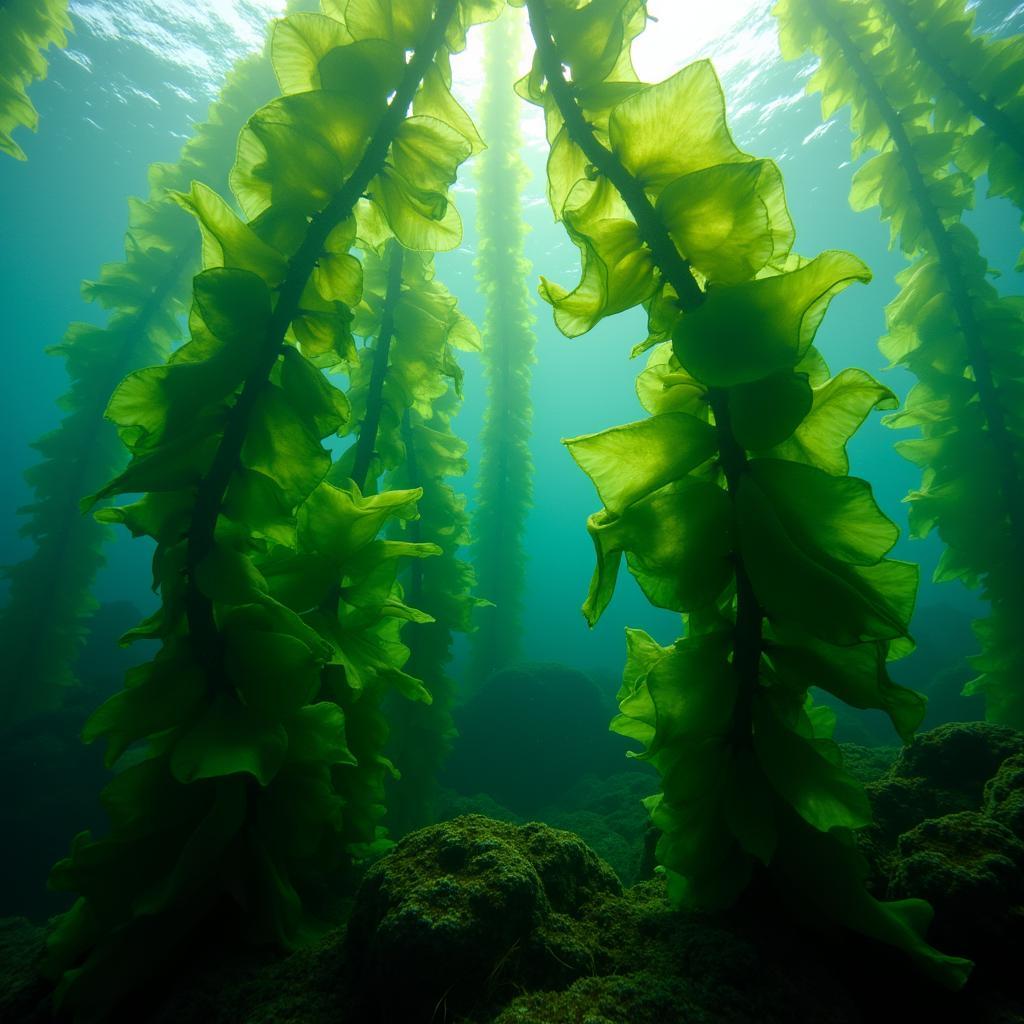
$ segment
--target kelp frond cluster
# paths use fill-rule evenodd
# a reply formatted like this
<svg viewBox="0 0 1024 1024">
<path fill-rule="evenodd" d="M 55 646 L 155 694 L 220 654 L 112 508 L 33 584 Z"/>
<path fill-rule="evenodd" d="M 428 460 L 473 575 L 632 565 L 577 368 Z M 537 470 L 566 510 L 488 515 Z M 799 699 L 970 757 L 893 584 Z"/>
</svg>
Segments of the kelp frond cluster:
<svg viewBox="0 0 1024 1024">
<path fill-rule="evenodd" d="M 17 128 L 26 127 L 35 130 L 38 124 L 38 114 L 26 91 L 32 82 L 45 77 L 47 70 L 46 50 L 52 45 L 63 48 L 67 41 L 67 33 L 72 27 L 68 14 L 68 0 L 6 0 L 0 7 L 0 151 L 21 160 L 25 160 L 25 153 L 11 135 Z"/>
<path fill-rule="evenodd" d="M 970 965 L 932 949 L 923 937 L 930 910 L 922 901 L 877 902 L 864 889 L 866 869 L 852 831 L 870 822 L 870 804 L 830 738 L 834 715 L 810 701 L 809 687 L 819 685 L 854 707 L 882 709 L 905 739 L 923 716 L 924 699 L 890 681 L 886 662 L 909 650 L 908 625 L 917 586 L 916 567 L 887 557 L 899 532 L 878 507 L 867 483 L 847 475 L 846 442 L 872 408 L 894 406 L 891 393 L 858 369 L 832 376 L 813 342 L 832 297 L 870 274 L 856 257 L 837 251 L 806 260 L 792 253 L 794 233 L 776 166 L 740 152 L 728 132 L 721 88 L 709 63 L 697 62 L 657 85 L 640 83 L 629 56 L 630 41 L 645 27 L 644 3 L 589 4 L 526 0 L 538 53 L 520 92 L 545 108 L 550 145 L 549 193 L 553 209 L 582 253 L 582 282 L 572 291 L 546 281 L 542 287 L 563 333 L 582 334 L 607 315 L 642 304 L 648 312 L 649 336 L 637 349 L 652 351 L 637 388 L 650 418 L 566 442 L 574 458 L 593 481 L 605 507 L 588 522 L 599 560 L 584 611 L 593 622 L 611 598 L 622 556 L 652 603 L 685 614 L 687 635 L 666 649 L 633 630 L 615 730 L 642 742 L 663 783 L 649 810 L 662 832 L 657 851 L 676 902 L 714 909 L 732 904 L 760 862 L 807 910 L 904 949 L 945 985 L 960 986 Z"/>
<path fill-rule="evenodd" d="M 983 652 L 974 661 L 981 674 L 967 689 L 984 695 L 990 720 L 1024 728 L 1024 639 L 1019 628 L 1024 612 L 1024 428 L 1020 413 L 1024 368 L 1024 304 L 1019 297 L 1001 296 L 990 280 L 993 273 L 963 215 L 974 202 L 977 175 L 989 173 L 992 190 L 1019 198 L 1024 176 L 1020 152 L 1024 130 L 1022 39 L 989 41 L 970 36 L 970 18 L 953 3 L 943 3 L 925 25 L 918 4 L 900 0 L 787 0 L 778 7 L 784 53 L 794 57 L 810 49 L 823 61 L 808 86 L 820 92 L 826 117 L 849 104 L 857 154 L 874 153 L 854 174 L 850 201 L 857 210 L 877 206 L 910 264 L 898 277 L 900 292 L 887 309 L 888 334 L 881 342 L 882 353 L 895 365 L 906 366 L 918 380 L 902 410 L 888 418 L 891 427 L 919 429 L 921 437 L 899 443 L 899 450 L 923 470 L 922 485 L 910 495 L 912 532 L 921 537 L 936 529 L 946 546 L 935 576 L 981 587 L 992 614 L 976 625 Z M 979 71 L 965 81 L 967 66 Z"/>
<path fill-rule="evenodd" d="M 481 435 L 481 458 L 473 512 L 473 562 L 478 575 L 480 595 L 494 605 L 480 612 L 472 646 L 472 675 L 478 684 L 520 656 L 527 556 L 523 541 L 527 515 L 532 503 L 532 460 L 529 447 L 532 418 L 531 381 L 535 344 L 529 287 L 531 267 L 524 254 L 526 230 L 522 207 L 523 188 L 528 173 L 519 151 L 522 144 L 516 98 L 512 89 L 521 49 L 519 20 L 508 13 L 489 28 L 485 44 L 486 86 L 481 107 L 481 125 L 489 146 L 479 161 L 477 283 L 485 301 L 483 361 L 489 399 Z"/>
<path fill-rule="evenodd" d="M 462 48 L 471 22 L 497 15 L 498 2 L 325 0 L 323 14 L 296 14 L 278 23 L 273 34 L 272 59 L 283 94 L 256 112 L 242 130 L 230 181 L 242 218 L 215 191 L 197 183 L 177 200 L 197 218 L 203 238 L 203 269 L 194 282 L 189 342 L 162 364 L 127 376 L 107 409 L 132 457 L 127 467 L 95 496 L 142 493 L 140 500 L 103 515 L 155 540 L 154 578 L 163 606 L 135 632 L 160 641 L 160 651 L 87 723 L 86 737 L 107 739 L 110 764 L 135 743 L 144 743 L 143 757 L 118 772 L 104 793 L 112 830 L 101 840 L 82 833 L 51 882 L 80 896 L 51 936 L 49 970 L 61 978 L 60 997 L 83 1016 L 100 1013 L 214 913 L 253 938 L 293 944 L 311 924 L 305 894 L 365 845 L 377 841 L 384 737 L 378 701 L 389 688 L 413 700 L 430 700 L 421 682 L 401 670 L 408 651 L 396 640 L 395 622 L 417 618 L 395 583 L 400 561 L 437 555 L 435 545 L 380 538 L 385 523 L 414 516 L 419 488 L 365 495 L 352 479 L 330 482 L 331 455 L 321 442 L 351 420 L 351 404 L 321 371 L 356 365 L 353 304 L 363 296 L 363 263 L 352 251 L 441 250 L 458 244 L 462 225 L 446 191 L 475 144 L 475 131 L 449 91 L 448 55 Z"/>
<path fill-rule="evenodd" d="M 165 358 L 181 336 L 180 321 L 189 304 L 192 277 L 200 264 L 200 236 L 193 220 L 171 196 L 198 178 L 224 190 L 240 130 L 250 114 L 274 95 L 276 88 L 268 52 L 242 60 L 229 77 L 206 122 L 197 127 L 176 164 L 154 164 L 149 172 L 150 192 L 146 199 L 130 199 L 124 261 L 104 265 L 96 280 L 83 282 L 83 298 L 111 311 L 106 327 L 74 322 L 51 352 L 63 358 L 71 385 L 59 402 L 66 414 L 57 428 L 33 443 L 43 459 L 26 473 L 33 492 L 22 531 L 34 544 L 26 559 L 4 570 L 10 581 L 10 598 L 0 615 L 0 657 L 8 668 L 0 688 L 0 706 L 7 721 L 16 722 L 37 711 L 59 708 L 75 681 L 75 665 L 86 638 L 89 617 L 94 607 L 91 589 L 109 533 L 101 523 L 78 513 L 81 496 L 95 491 L 125 464 L 124 447 L 104 414 L 111 392 L 126 374 Z"/>
</svg>

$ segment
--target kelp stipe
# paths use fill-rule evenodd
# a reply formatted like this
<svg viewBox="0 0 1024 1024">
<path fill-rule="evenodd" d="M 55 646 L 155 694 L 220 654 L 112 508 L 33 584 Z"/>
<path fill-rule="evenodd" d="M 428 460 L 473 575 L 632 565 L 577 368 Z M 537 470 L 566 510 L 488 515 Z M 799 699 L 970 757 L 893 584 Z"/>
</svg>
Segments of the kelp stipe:
<svg viewBox="0 0 1024 1024">
<path fill-rule="evenodd" d="M 583 278 L 572 292 L 544 280 L 542 288 L 564 333 L 582 334 L 604 316 L 641 304 L 648 310 L 651 355 L 637 387 L 651 418 L 567 442 L 574 458 L 594 482 L 605 507 L 588 522 L 599 560 L 584 611 L 593 622 L 611 599 L 621 555 L 652 603 L 685 614 L 688 634 L 667 649 L 633 630 L 615 730 L 642 743 L 662 778 L 662 792 L 648 804 L 662 835 L 657 850 L 676 902 L 704 908 L 725 908 L 744 890 L 758 861 L 806 914 L 844 925 L 904 950 L 944 985 L 962 986 L 970 964 L 934 951 L 923 938 L 931 911 L 924 901 L 878 902 L 869 896 L 853 830 L 870 822 L 870 806 L 830 737 L 834 716 L 810 702 L 809 687 L 821 686 L 853 706 L 885 710 L 902 738 L 909 738 L 923 715 L 924 699 L 890 681 L 885 662 L 910 648 L 907 629 L 917 585 L 916 567 L 886 558 L 898 535 L 863 481 L 847 476 L 846 443 L 872 408 L 894 405 L 892 394 L 858 369 L 831 377 L 812 341 L 832 296 L 869 273 L 856 257 L 837 251 L 804 261 L 790 251 L 794 235 L 776 166 L 738 151 L 726 127 L 723 95 L 710 64 L 700 61 L 655 86 L 637 82 L 628 49 L 646 20 L 642 0 L 584 6 L 526 0 L 537 49 L 532 72 L 518 88 L 546 111 L 551 150 L 549 180 L 553 208 L 582 253 Z"/>
<path fill-rule="evenodd" d="M 349 472 L 366 493 L 376 490 L 381 475 L 388 489 L 422 489 L 417 518 L 394 522 L 389 543 L 429 543 L 437 548 L 436 558 L 413 560 L 403 577 L 405 601 L 417 611 L 403 627 L 401 640 L 410 649 L 405 671 L 423 683 L 431 701 L 391 700 L 386 708 L 389 753 L 397 772 L 387 788 L 387 826 L 397 836 L 432 821 L 437 774 L 455 736 L 451 711 L 457 687 L 446 671 L 454 631 L 468 632 L 476 602 L 472 568 L 457 555 L 468 540 L 466 502 L 446 481 L 466 472 L 465 443 L 452 432 L 451 420 L 460 406 L 462 373 L 455 350 L 479 351 L 480 339 L 476 328 L 460 313 L 453 298 L 435 276 L 431 254 L 405 252 L 391 242 L 386 262 L 370 253 L 365 260 L 363 299 L 355 310 L 353 333 L 375 340 L 360 351 L 358 363 L 352 367 L 349 395 L 353 410 L 350 431 L 358 440 L 333 468 L 329 479 L 343 479 Z M 474 151 L 482 145 L 474 136 Z"/>
<path fill-rule="evenodd" d="M 188 307 L 192 278 L 200 263 L 200 238 L 194 221 L 170 196 L 197 178 L 224 190 L 234 157 L 239 132 L 249 115 L 277 92 L 268 52 L 243 59 L 231 73 L 206 122 L 198 126 L 176 164 L 154 164 L 150 170 L 148 199 L 130 199 L 124 261 L 104 265 L 97 280 L 83 282 L 83 295 L 112 313 L 106 327 L 74 322 L 53 352 L 64 360 L 71 386 L 59 401 L 66 414 L 57 428 L 33 443 L 43 459 L 26 473 L 33 495 L 22 530 L 36 545 L 29 556 L 4 571 L 10 580 L 10 595 L 0 615 L 0 659 L 7 668 L 0 686 L 0 707 L 5 721 L 15 722 L 34 712 L 59 707 L 75 681 L 74 666 L 83 647 L 94 602 L 90 592 L 109 533 L 103 524 L 79 513 L 79 502 L 124 466 L 126 454 L 115 429 L 103 416 L 111 392 L 127 373 L 163 359 L 181 336 L 179 320 Z M 306 2 L 289 4 L 292 9 L 310 5 Z"/>
<path fill-rule="evenodd" d="M 48 970 L 61 978 L 57 999 L 83 1020 L 94 1019 L 155 971 L 204 922 L 236 927 L 253 940 L 294 945 L 316 925 L 303 898 L 364 845 L 379 840 L 380 690 L 396 687 L 414 700 L 428 697 L 420 683 L 400 670 L 405 655 L 392 626 L 414 616 L 394 586 L 399 558 L 436 555 L 433 545 L 381 543 L 376 537 L 389 518 L 414 516 L 418 490 L 363 495 L 351 480 L 338 487 L 325 480 L 332 460 L 320 441 L 349 420 L 348 401 L 320 369 L 354 361 L 350 299 L 362 270 L 352 245 L 375 248 L 392 235 L 408 249 L 440 249 L 458 244 L 461 224 L 446 192 L 472 145 L 467 118 L 447 89 L 448 54 L 463 47 L 469 23 L 498 13 L 478 0 L 440 0 L 436 5 L 327 0 L 324 15 L 294 15 L 275 27 L 272 58 L 284 94 L 251 117 L 240 137 L 231 183 L 245 222 L 214 192 L 198 183 L 179 200 L 197 216 L 203 236 L 204 270 L 195 278 L 189 342 L 165 364 L 131 374 L 116 391 L 108 409 L 133 459 L 96 497 L 142 492 L 141 500 L 105 515 L 157 540 L 153 573 L 164 603 L 136 632 L 162 643 L 154 660 L 131 673 L 125 690 L 101 707 L 86 726 L 86 739 L 107 738 L 109 763 L 139 743 L 141 758 L 120 770 L 103 794 L 112 827 L 106 839 L 80 834 L 52 873 L 51 884 L 80 896 L 50 936 Z"/>
<path fill-rule="evenodd" d="M 480 612 L 472 641 L 471 678 L 476 685 L 517 658 L 521 650 L 523 594 L 527 556 L 522 544 L 526 518 L 532 503 L 532 461 L 529 444 L 532 417 L 531 380 L 535 343 L 529 286 L 531 267 L 523 254 L 526 229 L 522 211 L 523 185 L 528 173 L 520 155 L 522 143 L 516 99 L 511 90 L 521 49 L 519 18 L 511 11 L 487 29 L 485 45 L 485 84 L 480 123 L 489 147 L 480 158 L 477 223 L 479 244 L 476 266 L 478 287 L 485 300 L 483 365 L 488 387 L 488 402 L 481 437 L 481 457 L 473 511 L 473 562 L 479 581 L 480 595 L 495 605 Z"/>
<path fill-rule="evenodd" d="M 885 27 L 867 3 L 834 3 L 829 0 L 789 0 L 778 8 L 784 53 L 794 56 L 810 48 L 824 60 L 808 87 L 822 91 L 824 110 L 830 114 L 846 103 L 851 107 L 856 150 L 878 152 L 855 173 L 850 201 L 857 210 L 877 205 L 904 253 L 914 262 L 897 277 L 901 290 L 887 310 L 888 333 L 879 346 L 892 363 L 907 366 L 918 378 L 904 409 L 888 418 L 891 427 L 921 429 L 921 438 L 898 443 L 899 451 L 923 470 L 922 487 L 909 495 L 912 533 L 921 537 L 936 529 L 946 546 L 935 577 L 980 587 L 991 608 L 991 616 L 975 625 L 983 651 L 974 661 L 981 674 L 967 689 L 984 695 L 989 720 L 1024 728 L 1024 637 L 1019 629 L 1024 610 L 1024 447 L 1021 421 L 1014 411 L 1024 351 L 1024 310 L 1018 297 L 1001 297 L 989 281 L 990 271 L 976 239 L 960 218 L 973 201 L 974 179 L 954 166 L 971 142 L 954 130 L 936 130 L 935 122 L 949 117 L 950 101 L 941 97 L 935 103 L 919 91 L 921 77 L 900 47 L 880 47 Z"/>
<path fill-rule="evenodd" d="M 32 82 L 44 78 L 48 67 L 47 49 L 51 46 L 64 47 L 72 24 L 68 15 L 68 0 L 6 0 L 0 7 L 0 151 L 20 160 L 25 160 L 25 153 L 12 137 L 12 132 L 23 126 L 35 131 L 38 125 L 38 114 L 29 97 L 27 91 Z"/>
</svg>

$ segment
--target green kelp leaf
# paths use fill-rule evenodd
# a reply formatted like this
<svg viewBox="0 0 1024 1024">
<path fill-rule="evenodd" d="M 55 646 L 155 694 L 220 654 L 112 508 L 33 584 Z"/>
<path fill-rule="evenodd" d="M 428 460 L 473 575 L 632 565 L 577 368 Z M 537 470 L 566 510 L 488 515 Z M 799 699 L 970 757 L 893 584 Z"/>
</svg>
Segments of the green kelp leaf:
<svg viewBox="0 0 1024 1024">
<path fill-rule="evenodd" d="M 283 255 L 261 238 L 252 227 L 240 220 L 231 208 L 216 192 L 199 182 L 192 182 L 190 193 L 170 193 L 170 198 L 184 209 L 193 214 L 199 223 L 202 237 L 202 265 L 205 270 L 222 267 L 251 271 L 260 277 L 271 287 L 279 285 L 286 273 L 287 263 Z"/>
<path fill-rule="evenodd" d="M 801 537 L 836 560 L 859 565 L 874 565 L 889 552 L 899 537 L 899 529 L 884 514 L 875 501 L 871 487 L 866 481 L 853 477 L 837 477 L 807 465 L 775 459 L 754 459 L 747 463 L 747 471 L 791 536 Z"/>
<path fill-rule="evenodd" d="M 450 251 L 458 246 L 462 238 L 462 222 L 457 210 L 444 193 L 431 189 L 424 189 L 404 178 L 393 168 L 386 166 L 372 184 L 373 196 L 395 237 L 407 248 L 419 251 L 440 252 Z"/>
<path fill-rule="evenodd" d="M 332 310 L 300 309 L 291 324 L 290 330 L 301 349 L 303 356 L 319 367 L 328 367 L 343 363 L 354 363 L 358 357 L 352 330 L 352 313 L 347 307 L 338 303 L 332 303 Z"/>
<path fill-rule="evenodd" d="M 769 497 L 750 473 L 743 477 L 737 497 L 738 536 L 743 559 L 760 604 L 771 622 L 792 623 L 833 644 L 846 645 L 906 636 L 917 587 L 917 566 L 885 559 L 873 565 L 855 565 L 838 561 L 829 550 L 819 547 L 815 539 L 837 539 L 843 548 L 864 557 L 867 551 L 876 552 L 887 532 L 875 524 L 867 505 L 861 500 L 865 521 L 848 531 L 841 518 L 803 533 L 806 523 L 814 514 L 810 507 L 799 510 L 792 506 L 801 500 L 801 493 L 791 494 L 781 517 L 775 503 L 776 496 Z"/>
<path fill-rule="evenodd" d="M 247 270 L 223 268 L 216 268 L 203 271 L 194 280 L 194 300 L 196 309 L 206 327 L 218 338 L 230 345 L 256 352 L 264 338 L 270 318 L 272 301 L 268 285 L 260 276 Z"/>
<path fill-rule="evenodd" d="M 728 390 L 729 419 L 734 436 L 743 449 L 760 451 L 776 446 L 790 437 L 805 418 L 812 407 L 812 391 L 807 375 L 785 370 L 767 377 Z"/>
<path fill-rule="evenodd" d="M 661 83 L 649 86 L 629 96 L 613 109 L 609 121 L 611 147 L 626 167 L 651 193 L 658 194 L 670 182 L 685 174 L 726 163 L 747 161 L 752 159 L 737 148 L 727 127 L 724 96 L 717 76 L 710 61 L 702 60 L 689 65 Z"/>
<path fill-rule="evenodd" d="M 130 672 L 124 689 L 110 697 L 87 720 L 82 732 L 82 742 L 89 743 L 106 736 L 108 742 L 104 757 L 105 764 L 109 769 L 134 742 L 177 726 L 192 716 L 206 695 L 206 678 L 197 666 L 182 658 L 162 657 Z"/>
<path fill-rule="evenodd" d="M 338 224 L 330 233 L 313 272 L 312 280 L 321 298 L 327 302 L 341 301 L 351 308 L 359 304 L 363 293 L 363 269 L 361 261 L 349 251 L 355 243 L 357 230 L 355 217 L 350 217 Z"/>
<path fill-rule="evenodd" d="M 270 784 L 283 763 L 288 743 L 287 733 L 282 725 L 265 721 L 228 694 L 219 694 L 199 719 L 181 733 L 172 747 L 170 764 L 172 773 L 179 782 L 187 783 L 206 778 L 214 778 L 242 773 L 253 775 L 263 787 Z"/>
<path fill-rule="evenodd" d="M 684 368 L 710 387 L 729 387 L 756 380 L 795 366 L 811 346 L 818 327 L 832 298 L 852 282 L 870 280 L 870 272 L 860 260 L 847 253 L 835 251 L 822 254 L 797 270 L 736 285 L 712 288 L 701 306 L 679 318 L 673 334 L 675 354 Z"/>
<path fill-rule="evenodd" d="M 845 475 L 849 469 L 849 461 L 846 454 L 846 444 L 873 409 L 892 409 L 898 407 L 898 400 L 892 391 L 877 382 L 863 370 L 853 368 L 844 370 L 823 384 L 814 388 L 812 408 L 791 437 L 780 444 L 773 454 L 791 460 L 804 462 L 836 475 Z"/>
<path fill-rule="evenodd" d="M 415 514 L 415 505 L 423 493 L 422 489 L 391 491 L 364 497 L 350 481 L 349 488 L 343 489 L 325 482 L 314 491 L 298 512 L 299 533 L 303 548 L 325 556 L 338 564 L 344 564 L 350 556 L 374 540 L 383 524 L 392 517 L 407 518 Z"/>
<path fill-rule="evenodd" d="M 602 82 L 610 76 L 617 80 L 613 72 L 621 62 L 623 51 L 628 49 L 627 43 L 637 33 L 629 29 L 635 13 L 643 5 L 637 0 L 593 0 L 587 5 L 567 4 L 551 5 L 548 12 L 551 28 L 562 63 L 570 68 L 573 82 L 581 88 Z"/>
<path fill-rule="evenodd" d="M 277 109 L 271 104 L 254 114 L 240 134 L 236 161 L 229 175 L 229 183 L 241 209 L 251 222 L 276 205 L 287 201 L 308 216 L 324 208 L 344 179 L 344 167 L 334 152 L 315 135 L 309 137 L 286 109 Z"/>
<path fill-rule="evenodd" d="M 573 458 L 594 483 L 602 502 L 609 511 L 618 515 L 630 504 L 668 483 L 679 479 L 714 455 L 717 449 L 715 430 L 708 423 L 684 413 L 665 413 L 644 420 L 564 441 Z"/>
<path fill-rule="evenodd" d="M 786 800 L 808 824 L 822 832 L 835 828 L 859 828 L 872 822 L 872 810 L 863 787 L 842 768 L 838 746 L 832 740 L 811 738 L 813 730 L 804 710 L 800 709 L 797 714 L 804 721 L 801 729 L 780 719 L 780 712 L 769 698 L 760 694 L 754 700 L 754 747 L 758 762 L 776 792 Z"/>
<path fill-rule="evenodd" d="M 323 701 L 299 709 L 288 721 L 287 728 L 289 738 L 288 763 L 305 762 L 330 765 L 345 764 L 354 766 L 358 763 L 348 746 L 344 711 L 334 702 Z"/>
<path fill-rule="evenodd" d="M 651 351 L 645 370 L 638 375 L 636 382 L 636 392 L 642 407 L 651 415 L 669 412 L 681 412 L 706 420 L 708 407 L 707 389 L 679 367 L 674 357 L 670 344 L 663 343 Z"/>
<path fill-rule="evenodd" d="M 632 308 L 650 297 L 657 285 L 652 254 L 641 243 L 637 226 L 633 220 L 609 218 L 587 223 L 584 231 L 577 228 L 578 219 L 574 213 L 566 210 L 565 220 L 570 236 L 581 250 L 582 275 L 579 283 L 571 292 L 541 276 L 539 292 L 553 308 L 555 321 L 560 331 L 568 337 L 575 337 L 587 332 L 603 317 Z"/>
<path fill-rule="evenodd" d="M 339 0 L 332 0 L 329 8 L 326 4 L 324 10 L 331 14 L 331 8 L 338 8 L 349 30 L 355 39 L 381 39 L 391 41 L 403 50 L 413 49 L 419 43 L 431 21 L 433 5 L 430 0 L 350 0 L 346 3 Z"/>
<path fill-rule="evenodd" d="M 733 570 L 730 503 L 726 494 L 717 484 L 689 478 L 662 489 L 630 505 L 618 518 L 603 511 L 589 518 L 588 527 L 597 553 L 597 566 L 583 610 L 589 624 L 594 625 L 611 598 L 621 553 L 626 551 L 629 567 L 648 599 L 656 606 L 686 613 L 714 601 L 731 579 Z"/>
<path fill-rule="evenodd" d="M 714 283 L 735 284 L 752 279 L 767 265 L 778 266 L 791 249 L 796 234 L 786 204 L 781 175 L 776 165 L 769 161 L 759 160 L 746 163 L 721 164 L 685 175 L 669 183 L 658 198 L 657 209 L 680 251 L 696 269 Z"/>
<path fill-rule="evenodd" d="M 264 474 L 241 467 L 233 475 L 221 506 L 221 514 L 227 518 L 243 525 L 255 536 L 261 536 L 277 544 L 291 547 L 295 546 L 295 526 L 292 509 L 278 485 Z"/>
<path fill-rule="evenodd" d="M 426 73 L 413 102 L 413 115 L 424 115 L 438 119 L 458 131 L 469 143 L 473 155 L 483 151 L 485 145 L 471 118 L 454 97 L 442 73 L 436 64 L 431 64 Z"/>
<path fill-rule="evenodd" d="M 295 410 L 313 422 L 316 431 L 322 438 L 337 433 L 350 418 L 351 411 L 347 395 L 329 382 L 325 375 L 293 349 L 284 350 L 280 379 L 282 391 Z"/>
<path fill-rule="evenodd" d="M 318 660 L 310 649 L 295 637 L 281 633 L 236 629 L 224 630 L 225 646 L 225 666 L 244 705 L 266 720 L 281 721 L 312 701 L 320 685 Z"/>
<path fill-rule="evenodd" d="M 421 115 L 406 118 L 396 131 L 391 149 L 391 160 L 402 177 L 415 184 L 418 188 L 443 193 L 455 182 L 459 165 L 471 155 L 472 147 L 468 140 L 451 126 L 436 118 Z"/>
<path fill-rule="evenodd" d="M 892 682 L 887 669 L 887 643 L 875 642 L 841 647 L 826 643 L 798 630 L 775 628 L 775 641 L 770 644 L 769 655 L 778 677 L 783 684 L 795 690 L 815 686 L 830 693 L 850 706 L 862 709 L 872 708 L 884 711 L 890 718 L 902 741 L 908 744 L 925 716 L 927 700 L 923 695 Z"/>
<path fill-rule="evenodd" d="M 195 568 L 195 581 L 201 592 L 212 601 L 224 605 L 244 605 L 259 601 L 260 595 L 267 593 L 267 584 L 251 558 L 222 542 L 214 544 L 211 550 Z"/>
<path fill-rule="evenodd" d="M 369 133 L 383 115 L 389 97 L 397 89 L 406 66 L 402 49 L 387 41 L 378 38 L 361 40 L 347 46 L 335 48 L 327 52 L 319 62 L 318 69 L 322 89 L 344 98 L 347 103 L 360 105 L 365 130 Z"/>
<path fill-rule="evenodd" d="M 353 42 L 353 36 L 342 21 L 316 13 L 296 12 L 274 24 L 271 39 L 271 59 L 278 82 L 284 95 L 313 91 L 322 88 L 319 65 L 324 56 L 336 47 L 344 47 Z"/>
<path fill-rule="evenodd" d="M 285 498 L 294 507 L 304 501 L 330 469 L 331 456 L 321 445 L 314 422 L 297 412 L 281 388 L 268 384 L 261 392 L 255 403 L 250 425 L 242 450 L 242 466 L 266 475 L 279 486 Z"/>
</svg>

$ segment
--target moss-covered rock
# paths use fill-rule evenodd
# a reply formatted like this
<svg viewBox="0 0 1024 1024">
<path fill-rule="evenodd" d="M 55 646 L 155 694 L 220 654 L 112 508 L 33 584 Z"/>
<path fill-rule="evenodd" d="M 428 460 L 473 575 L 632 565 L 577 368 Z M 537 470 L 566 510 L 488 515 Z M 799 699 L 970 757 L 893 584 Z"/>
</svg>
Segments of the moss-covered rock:
<svg viewBox="0 0 1024 1024">
<path fill-rule="evenodd" d="M 898 839 L 895 866 L 889 882 L 890 898 L 921 897 L 931 902 L 936 914 L 933 937 L 943 949 L 980 958 L 985 957 L 995 944 L 1016 948 L 1024 929 L 1024 844 L 1006 827 L 984 813 L 967 811 L 924 821 Z"/>
<path fill-rule="evenodd" d="M 984 811 L 1015 834 L 1018 839 L 1024 840 L 1024 754 L 1016 754 L 1003 762 L 998 771 L 985 786 L 983 806 Z"/>
<path fill-rule="evenodd" d="M 985 784 L 996 774 L 1003 761 L 1024 750 L 1024 735 L 1012 729 L 981 722 L 948 723 L 921 734 L 902 750 L 887 773 L 867 788 L 875 813 L 877 836 L 883 845 L 892 848 L 899 836 L 924 820 L 981 808 Z"/>
<path fill-rule="evenodd" d="M 593 970 L 597 947 L 594 936 L 577 924 L 584 909 L 593 899 L 622 891 L 616 875 L 576 836 L 536 823 L 516 826 L 477 816 L 468 816 L 415 832 L 401 841 L 390 855 L 370 869 L 359 890 L 348 930 L 348 951 L 366 1019 L 401 1021 L 428 1020 L 433 1009 L 442 1005 L 448 1015 L 498 1003 L 522 988 L 559 988 Z"/>
</svg>

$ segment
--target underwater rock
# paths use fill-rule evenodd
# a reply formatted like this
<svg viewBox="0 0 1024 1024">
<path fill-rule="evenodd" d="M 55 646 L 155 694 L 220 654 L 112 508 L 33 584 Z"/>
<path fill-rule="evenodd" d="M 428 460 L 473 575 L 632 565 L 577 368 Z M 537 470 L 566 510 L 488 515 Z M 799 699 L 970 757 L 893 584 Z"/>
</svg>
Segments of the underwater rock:
<svg viewBox="0 0 1024 1024">
<path fill-rule="evenodd" d="M 1024 932 L 1024 844 L 1003 825 L 983 813 L 966 811 L 925 821 L 900 837 L 897 846 L 897 862 L 889 883 L 889 897 L 897 899 L 917 897 L 929 900 L 936 912 L 931 938 L 954 953 L 988 960 L 993 948 L 1015 949 Z"/>
<path fill-rule="evenodd" d="M 985 786 L 983 807 L 984 811 L 1015 834 L 1018 839 L 1024 840 L 1024 753 L 1014 755 L 1004 761 L 995 775 Z"/>
<path fill-rule="evenodd" d="M 437 1008 L 440 1018 L 499 1002 L 522 988 L 559 988 L 594 969 L 596 942 L 576 921 L 588 903 L 598 897 L 622 892 L 615 874 L 576 836 L 535 823 L 517 826 L 477 816 L 467 816 L 410 834 L 368 872 L 360 887 L 348 928 L 348 949 L 366 1015 L 388 1021 L 429 1020 Z"/>
<path fill-rule="evenodd" d="M 504 670 L 491 676 L 455 715 L 459 736 L 441 781 L 464 794 L 484 792 L 504 806 L 524 816 L 535 816 L 547 805 L 560 802 L 564 793 L 586 774 L 608 775 L 621 770 L 626 745 L 607 730 L 615 709 L 586 675 L 558 664 L 527 664 Z"/>
<path fill-rule="evenodd" d="M 887 774 L 867 787 L 875 813 L 876 829 L 884 844 L 892 846 L 899 836 L 924 820 L 981 808 L 985 784 L 995 775 L 1004 760 L 1024 750 L 1024 735 L 1012 729 L 982 722 L 948 723 L 919 735 L 901 751 Z"/>
<path fill-rule="evenodd" d="M 44 952 L 45 929 L 34 925 L 24 918 L 0 918 L 0 1021 L 23 1024 L 50 1021 L 50 986 L 39 977 L 39 968 Z"/>
</svg>

